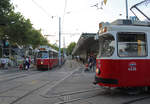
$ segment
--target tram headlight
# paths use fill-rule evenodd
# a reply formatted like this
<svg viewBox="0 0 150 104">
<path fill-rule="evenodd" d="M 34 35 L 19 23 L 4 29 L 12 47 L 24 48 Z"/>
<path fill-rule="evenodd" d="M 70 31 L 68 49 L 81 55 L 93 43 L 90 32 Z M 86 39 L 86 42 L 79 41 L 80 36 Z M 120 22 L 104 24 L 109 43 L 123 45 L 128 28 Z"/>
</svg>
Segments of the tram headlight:
<svg viewBox="0 0 150 104">
<path fill-rule="evenodd" d="M 96 68 L 96 74 L 100 75 L 98 74 L 100 74 L 100 69 Z"/>
</svg>

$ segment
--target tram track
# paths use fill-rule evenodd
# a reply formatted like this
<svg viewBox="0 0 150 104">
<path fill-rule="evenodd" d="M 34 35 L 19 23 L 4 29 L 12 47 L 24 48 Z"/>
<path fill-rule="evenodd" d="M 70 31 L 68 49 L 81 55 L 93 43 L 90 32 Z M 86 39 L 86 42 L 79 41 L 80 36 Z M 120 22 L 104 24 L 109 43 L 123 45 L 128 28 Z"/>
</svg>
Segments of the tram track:
<svg viewBox="0 0 150 104">
<path fill-rule="evenodd" d="M 73 102 L 86 100 L 92 98 L 99 96 L 101 94 L 97 94 L 95 95 L 87 96 L 83 98 L 79 97 L 80 98 L 70 99 L 72 100 L 63 101 L 55 103 L 53 104 L 63 104 L 72 103 Z"/>
<path fill-rule="evenodd" d="M 16 73 L 15 75 L 8 76 L 8 78 L 0 81 L 0 84 L 8 82 L 16 79 L 23 78 L 34 75 L 42 72 L 36 72 L 32 73 L 26 72 L 28 73 L 21 73 L 21 76 L 18 72 L 16 77 Z M 23 75 L 22 76 L 22 74 L 23 74 Z M 18 77 L 18 75 L 19 75 L 19 76 Z"/>
<path fill-rule="evenodd" d="M 23 73 L 21 72 L 15 72 L 9 73 L 11 72 L 7 73 L 2 73 L 1 72 L 0 77 L 6 77 L 9 76 L 7 77 L 17 75 Z"/>
<path fill-rule="evenodd" d="M 64 97 L 68 98 L 63 100 L 65 101 L 62 101 L 54 103 L 55 104 L 65 104 L 75 102 L 81 102 L 85 100 L 86 100 L 86 103 L 88 99 L 96 97 L 101 95 L 112 94 L 106 90 L 100 89 L 91 89 L 89 90 L 77 91 L 66 94 L 64 94 L 60 96 L 59 96 L 56 98 Z M 95 91 L 99 91 L 99 92 L 92 94 L 84 96 L 80 97 L 82 96 L 79 97 L 71 98 L 73 95 L 87 93 L 93 93 Z"/>
<path fill-rule="evenodd" d="M 14 104 L 18 102 L 31 94 L 40 89 L 50 84 L 51 83 L 53 83 L 53 81 L 48 81 L 47 83 L 43 84 L 40 86 L 30 91 L 23 95 L 19 97 L 15 100 L 10 103 L 10 104 Z M 59 80 L 57 84 L 57 81 L 56 84 L 55 84 L 51 87 L 54 87 L 63 81 L 62 79 L 60 82 Z"/>
<path fill-rule="evenodd" d="M 23 75 L 11 78 L 13 77 L 11 76 L 12 77 L 5 80 L 0 81 L 0 84 L 3 84 L 13 80 L 26 77 L 34 75 L 39 73 L 41 72 L 36 72 L 32 73 L 28 75 Z M 3 94 L 16 89 L 23 86 L 24 85 L 21 84 L 17 85 L 16 87 L 16 85 L 12 87 L 4 89 L 5 90 L 1 89 L 3 90 L 0 90 L 0 94 Z M 16 76 L 16 74 L 14 75 L 12 76 Z M 24 72 L 23 74 L 25 74 Z M 18 75 L 19 74 L 17 74 L 17 75 Z M 1 96 L 0 95 L 0 97 L 1 97 Z"/>
<path fill-rule="evenodd" d="M 19 97 L 15 100 L 10 103 L 10 104 L 14 104 L 26 97 L 34 92 L 47 85 L 51 83 L 51 81 L 48 82 L 34 89 L 23 95 Z"/>
<path fill-rule="evenodd" d="M 61 79 L 62 80 L 57 81 L 54 83 L 53 82 L 55 81 L 48 81 L 40 86 L 34 89 L 19 97 L 10 103 L 8 104 L 14 104 L 18 102 L 26 97 L 30 95 L 36 91 L 37 91 L 46 86 L 50 84 L 53 83 L 52 86 L 51 86 L 49 90 L 60 84 L 62 82 L 69 77 L 76 71 L 79 69 L 77 69 L 73 71 L 68 75 Z"/>
<path fill-rule="evenodd" d="M 15 73 L 20 73 L 18 72 L 10 72 L 12 73 L 5 71 L 7 72 L 2 72 L 1 70 L 0 76 L 5 74 L 6 75 L 12 74 Z"/>
<path fill-rule="evenodd" d="M 64 101 L 57 102 L 53 104 L 65 104 L 74 102 L 79 101 L 81 101 L 96 97 L 102 95 L 111 94 L 110 90 L 108 90 L 100 88 L 95 88 L 93 89 L 81 90 L 69 92 L 56 95 L 52 96 L 48 96 L 40 95 L 41 96 L 44 98 L 53 98 L 62 100 Z M 88 93 L 93 93 L 94 92 L 98 92 L 95 94 L 96 93 L 92 94 L 88 95 L 90 96 L 85 96 L 79 97 L 71 98 L 72 96 L 77 95 Z M 67 98 L 65 100 L 63 99 L 62 98 L 62 97 Z"/>
<path fill-rule="evenodd" d="M 21 75 L 19 76 L 10 78 L 0 81 L 0 83 L 5 83 L 19 78 L 23 78 L 27 76 L 28 75 Z"/>
<path fill-rule="evenodd" d="M 65 93 L 52 96 L 49 96 L 39 95 L 45 98 L 53 98 L 65 96 L 77 94 L 89 92 L 94 91 L 98 91 L 102 89 L 100 88 L 96 88 L 98 89 L 94 89 L 82 90 L 76 91 Z"/>
<path fill-rule="evenodd" d="M 110 94 L 111 96 L 111 92 L 106 91 L 108 90 L 96 89 L 91 90 L 93 89 L 88 90 L 90 91 L 87 90 L 83 91 L 85 90 L 81 91 L 70 92 L 68 93 L 62 94 L 55 96 L 57 95 L 49 97 L 44 97 L 47 98 L 56 98 L 62 100 L 59 102 L 53 103 L 56 104 L 66 104 L 74 102 L 80 102 L 84 103 L 84 99 L 86 103 L 87 102 L 89 101 L 87 99 L 93 98 L 99 96 L 103 95 L 107 95 Z M 150 99 L 150 95 L 146 95 L 146 96 L 141 97 L 130 100 L 125 102 L 121 102 L 120 104 L 136 104 L 134 103 L 139 102 L 145 100 Z M 100 91 L 95 94 L 90 94 L 89 96 L 85 96 L 73 98 L 72 97 L 71 99 L 72 95 L 84 93 L 91 93 L 93 91 L 98 91 L 96 90 Z M 65 100 L 61 97 L 66 97 L 66 99 Z M 91 104 L 91 101 L 90 102 Z"/>
<path fill-rule="evenodd" d="M 105 95 L 109 95 L 109 94 L 111 95 L 115 93 L 111 90 L 104 89 L 100 88 L 95 88 L 97 89 L 93 89 L 81 90 L 68 92 L 55 95 L 46 96 L 40 95 L 41 96 L 44 98 L 54 99 L 58 99 L 62 101 L 54 103 L 55 104 L 66 104 L 76 102 L 88 102 L 87 98 L 88 99 L 93 98 L 99 96 Z M 136 98 L 131 98 L 133 99 L 125 102 L 120 102 L 120 104 L 135 104 L 137 102 L 142 101 L 148 99 L 150 99 L 150 95 L 144 95 L 146 94 L 142 95 L 142 97 Z M 81 94 L 85 94 L 83 93 L 88 93 L 87 95 L 79 95 Z M 75 97 L 76 94 L 78 97 Z M 95 92 L 96 90 L 96 93 L 94 93 L 92 92 Z M 93 94 L 88 94 L 91 93 L 93 93 Z M 91 100 L 90 103 L 92 103 Z M 98 91 L 100 92 L 97 92 Z"/>
<path fill-rule="evenodd" d="M 136 98 L 135 99 L 124 102 L 121 104 L 130 104 L 134 103 L 148 99 L 150 99 L 150 95 L 147 95 L 147 96 Z"/>
<path fill-rule="evenodd" d="M 0 94 L 6 93 L 7 92 L 18 88 L 24 86 L 22 85 L 19 85 L 12 87 L 3 91 L 0 91 Z M 1 96 L 0 95 L 0 97 L 1 97 Z"/>
</svg>

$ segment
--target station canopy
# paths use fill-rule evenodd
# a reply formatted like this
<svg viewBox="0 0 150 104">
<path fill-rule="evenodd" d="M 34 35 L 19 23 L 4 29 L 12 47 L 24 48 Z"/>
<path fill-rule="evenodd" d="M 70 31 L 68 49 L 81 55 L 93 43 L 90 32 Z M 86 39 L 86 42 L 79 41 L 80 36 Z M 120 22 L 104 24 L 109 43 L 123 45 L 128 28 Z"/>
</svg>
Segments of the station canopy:
<svg viewBox="0 0 150 104">
<path fill-rule="evenodd" d="M 97 53 L 99 48 L 98 42 L 99 41 L 95 39 L 96 33 L 82 33 L 74 49 L 72 53 L 72 55 L 80 55 L 84 54 Z"/>
</svg>

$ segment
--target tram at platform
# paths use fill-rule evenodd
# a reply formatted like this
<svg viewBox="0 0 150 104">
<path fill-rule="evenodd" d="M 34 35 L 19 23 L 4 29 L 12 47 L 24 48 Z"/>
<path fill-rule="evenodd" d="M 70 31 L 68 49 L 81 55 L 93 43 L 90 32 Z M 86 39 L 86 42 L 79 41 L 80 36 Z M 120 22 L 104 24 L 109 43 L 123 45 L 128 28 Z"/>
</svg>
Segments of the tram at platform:
<svg viewBox="0 0 150 104">
<path fill-rule="evenodd" d="M 130 87 L 149 87 L 150 85 L 150 22 L 139 21 L 123 20 L 117 20 L 111 23 L 103 23 L 103 22 L 99 24 L 99 31 L 98 35 L 99 43 L 99 53 L 96 60 L 96 74 L 94 84 L 97 84 L 101 86 L 114 87 L 119 87 L 123 88 Z"/>
<path fill-rule="evenodd" d="M 51 69 L 56 66 L 58 65 L 58 51 L 55 50 L 50 47 L 41 47 L 40 46 L 39 51 L 37 54 L 36 60 L 36 64 L 37 70 L 47 69 Z"/>
</svg>

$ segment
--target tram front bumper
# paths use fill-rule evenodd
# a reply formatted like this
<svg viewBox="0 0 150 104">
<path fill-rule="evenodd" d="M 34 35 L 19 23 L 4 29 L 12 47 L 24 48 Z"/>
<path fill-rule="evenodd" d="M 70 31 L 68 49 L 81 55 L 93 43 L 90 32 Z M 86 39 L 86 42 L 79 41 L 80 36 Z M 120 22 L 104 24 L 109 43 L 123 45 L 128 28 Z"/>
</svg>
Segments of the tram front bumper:
<svg viewBox="0 0 150 104">
<path fill-rule="evenodd" d="M 42 69 L 48 69 L 48 65 L 38 65 L 37 68 Z"/>
<path fill-rule="evenodd" d="M 116 84 L 117 85 L 118 84 L 118 80 L 116 79 L 111 79 L 103 78 L 96 76 L 95 77 L 95 81 L 92 83 L 95 84 L 95 85 L 99 83 L 108 84 Z"/>
</svg>

